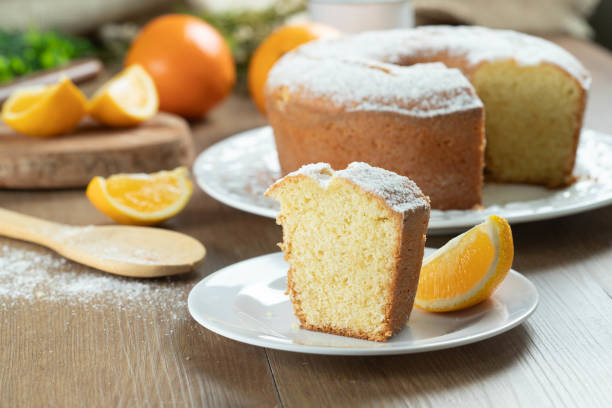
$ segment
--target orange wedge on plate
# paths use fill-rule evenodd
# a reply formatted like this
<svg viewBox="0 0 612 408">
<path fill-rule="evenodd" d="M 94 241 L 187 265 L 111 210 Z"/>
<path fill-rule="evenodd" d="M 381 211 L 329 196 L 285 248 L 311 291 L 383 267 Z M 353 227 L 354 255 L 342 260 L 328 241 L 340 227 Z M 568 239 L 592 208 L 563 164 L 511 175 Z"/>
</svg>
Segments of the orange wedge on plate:
<svg viewBox="0 0 612 408">
<path fill-rule="evenodd" d="M 70 132 L 76 127 L 86 112 L 87 101 L 81 91 L 66 77 L 58 83 L 52 85 L 21 88 L 14 92 L 3 105 L 1 115 L 4 122 L 13 129 L 25 135 L 44 138 L 51 137 Z"/>
<path fill-rule="evenodd" d="M 176 215 L 185 207 L 192 195 L 193 188 L 188 176 L 188 171 L 184 166 L 171 171 L 163 171 L 151 174 L 117 174 L 108 178 L 96 177 L 91 180 L 85 194 L 96 208 L 118 223 L 130 225 L 153 225 L 158 224 Z"/>
<path fill-rule="evenodd" d="M 139 65 L 132 65 L 121 72 L 110 80 L 100 89 L 95 94 L 89 104 L 88 109 L 90 115 L 101 123 L 111 126 L 121 127 L 126 126 L 135 126 L 152 117 L 157 113 L 159 105 L 158 95 L 152 77 Z"/>
<path fill-rule="evenodd" d="M 504 279 L 512 266 L 514 250 L 511 229 L 506 219 L 496 216 L 488 216 L 484 223 L 478 225 L 451 240 L 437 251 L 424 259 L 420 275 L 415 304 L 419 308 L 434 312 L 454 311 L 469 307 L 487 299 Z"/>
</svg>

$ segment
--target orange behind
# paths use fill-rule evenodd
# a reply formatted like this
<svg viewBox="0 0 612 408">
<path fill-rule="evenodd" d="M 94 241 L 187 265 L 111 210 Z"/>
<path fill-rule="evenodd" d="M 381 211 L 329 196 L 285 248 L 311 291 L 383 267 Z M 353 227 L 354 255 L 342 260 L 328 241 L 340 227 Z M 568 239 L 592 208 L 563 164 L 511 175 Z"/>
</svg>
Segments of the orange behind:
<svg viewBox="0 0 612 408">
<path fill-rule="evenodd" d="M 275 63 L 286 53 L 305 43 L 321 38 L 338 36 L 341 33 L 336 29 L 325 24 L 310 22 L 287 25 L 276 30 L 263 41 L 254 53 L 249 64 L 248 73 L 248 83 L 249 91 L 253 100 L 258 108 L 262 113 L 266 112 L 265 105 L 264 90 L 264 86 L 267 79 L 268 73 Z"/>
<path fill-rule="evenodd" d="M 170 14 L 155 19 L 145 26 L 133 43 L 125 59 L 125 65 L 141 64 L 153 78 L 159 95 L 161 110 L 178 114 L 189 119 L 203 116 L 230 93 L 235 82 L 236 73 L 232 54 L 224 39 L 217 30 L 200 19 L 192 16 L 176 14 Z"/>
</svg>

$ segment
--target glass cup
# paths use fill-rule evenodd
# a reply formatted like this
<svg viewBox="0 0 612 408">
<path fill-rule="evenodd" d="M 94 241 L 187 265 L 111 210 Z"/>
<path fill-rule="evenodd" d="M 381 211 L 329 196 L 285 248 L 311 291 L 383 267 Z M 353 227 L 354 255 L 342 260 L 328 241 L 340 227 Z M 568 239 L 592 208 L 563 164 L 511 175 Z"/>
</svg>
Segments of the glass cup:
<svg viewBox="0 0 612 408">
<path fill-rule="evenodd" d="M 414 14 L 411 1 L 407 0 L 309 0 L 308 5 L 310 16 L 313 21 L 324 23 L 333 26 L 346 33 L 354 33 L 372 30 L 381 30 L 399 28 L 408 28 L 414 26 Z"/>
</svg>

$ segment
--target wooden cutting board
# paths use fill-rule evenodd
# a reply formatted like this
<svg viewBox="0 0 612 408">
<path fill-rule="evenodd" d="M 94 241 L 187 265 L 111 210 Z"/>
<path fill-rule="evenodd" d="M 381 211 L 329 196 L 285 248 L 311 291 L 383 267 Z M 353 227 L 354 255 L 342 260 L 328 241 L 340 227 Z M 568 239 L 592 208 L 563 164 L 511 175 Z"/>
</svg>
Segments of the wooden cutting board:
<svg viewBox="0 0 612 408">
<path fill-rule="evenodd" d="M 37 189 L 83 187 L 95 176 L 107 176 L 118 173 L 152 172 L 167 169 L 172 169 L 181 165 L 190 165 L 194 157 L 194 149 L 189 126 L 182 118 L 170 114 L 160 113 L 152 119 L 136 127 L 115 129 L 99 125 L 86 118 L 74 133 L 50 139 L 39 139 L 18 134 L 0 122 L 0 188 L 29 189 Z"/>
</svg>

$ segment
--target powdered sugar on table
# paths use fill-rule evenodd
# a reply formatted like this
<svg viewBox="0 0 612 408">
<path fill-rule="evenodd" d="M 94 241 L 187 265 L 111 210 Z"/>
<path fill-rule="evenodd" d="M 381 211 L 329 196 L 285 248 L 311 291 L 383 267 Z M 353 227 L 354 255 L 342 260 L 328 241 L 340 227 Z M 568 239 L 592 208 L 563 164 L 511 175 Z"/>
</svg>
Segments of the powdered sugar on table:
<svg viewBox="0 0 612 408">
<path fill-rule="evenodd" d="M 108 274 L 71 262 L 52 252 L 32 245 L 19 242 L 5 244 L 0 243 L 0 307 L 7 307 L 18 302 L 46 301 L 70 303 L 85 303 L 94 307 L 101 307 L 105 305 L 113 305 L 122 308 L 155 306 L 162 309 L 175 310 L 186 306 L 186 291 L 181 289 L 180 278 L 145 280 L 126 278 Z"/>
</svg>

